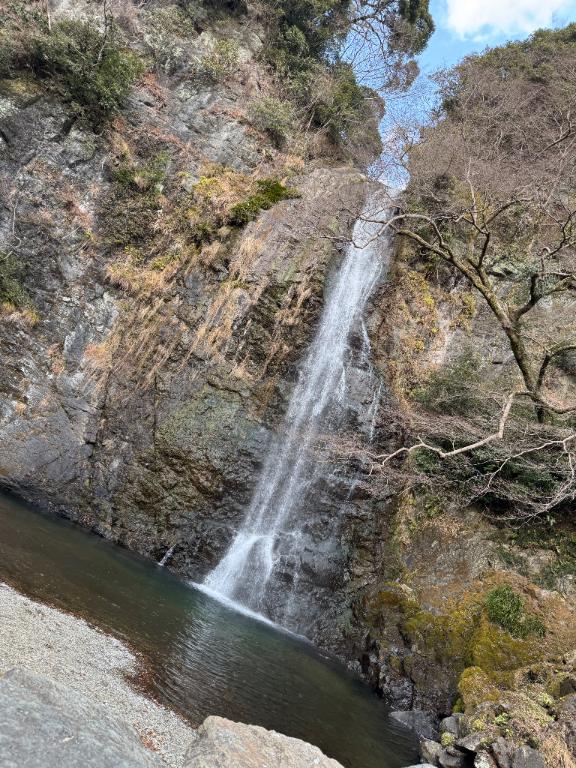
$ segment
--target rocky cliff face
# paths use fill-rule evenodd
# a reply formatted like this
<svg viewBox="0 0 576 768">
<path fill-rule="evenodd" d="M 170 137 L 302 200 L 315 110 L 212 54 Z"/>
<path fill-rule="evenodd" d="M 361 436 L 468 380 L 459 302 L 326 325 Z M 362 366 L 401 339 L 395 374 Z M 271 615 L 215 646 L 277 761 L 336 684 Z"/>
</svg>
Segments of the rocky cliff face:
<svg viewBox="0 0 576 768">
<path fill-rule="evenodd" d="M 358 152 L 346 152 L 312 130 L 286 139 L 285 117 L 274 100 L 278 86 L 259 54 L 267 36 L 264 21 L 252 9 L 118 2 L 112 10 L 127 45 L 148 62 L 119 114 L 103 128 L 80 116 L 74 101 L 29 70 L 18 70 L 0 82 L 1 240 L 0 309 L 0 486 L 82 523 L 109 538 L 158 560 L 173 546 L 172 567 L 198 580 L 217 562 L 241 522 L 264 457 L 282 417 L 302 358 L 322 310 L 323 298 L 372 183 L 358 168 Z M 355 660 L 374 686 L 401 706 L 448 716 L 454 707 L 466 710 L 467 728 L 493 741 L 508 729 L 520 743 L 536 726 L 550 761 L 560 748 L 564 766 L 570 766 L 562 702 L 574 681 L 574 547 L 571 527 L 530 538 L 486 520 L 486 509 L 450 504 L 435 489 L 400 494 L 402 482 L 374 484 L 363 472 L 364 463 L 346 456 L 331 464 L 317 491 L 301 556 L 307 597 L 301 628 L 315 641 Z M 471 375 L 459 362 L 474 347 L 474 376 L 495 387 L 508 381 L 506 347 L 492 319 L 462 282 L 433 270 L 417 251 L 400 247 L 389 285 L 371 301 L 364 336 L 352 339 L 349 426 L 357 434 L 374 432 L 378 452 L 397 444 L 404 427 L 388 404 L 410 410 L 417 389 L 435 373 L 454 378 Z M 490 591 L 508 585 L 521 595 L 526 612 L 546 622 L 547 640 L 514 637 L 488 620 L 483 606 Z M 89 19 L 97 29 L 108 23 L 91 3 L 52 3 L 52 22 Z M 539 325 L 566 326 L 567 304 L 546 306 Z M 386 383 L 383 408 L 371 410 L 373 366 Z M 568 394 L 574 388 L 568 364 L 556 376 Z M 264 103 L 277 109 L 264 123 L 253 116 Z"/>
<path fill-rule="evenodd" d="M 276 149 L 246 118 L 246 105 L 271 87 L 270 75 L 257 57 L 264 33 L 254 16 L 210 16 L 194 26 L 179 6 L 160 4 L 140 9 L 129 4 L 116 16 L 133 48 L 154 57 L 157 66 L 136 84 L 122 113 L 104 132 L 94 130 L 41 82 L 25 73 L 2 82 L 3 241 L 18 258 L 17 276 L 27 299 L 22 306 L 4 303 L 0 336 L 2 355 L 0 450 L 1 486 L 93 528 L 98 533 L 157 559 L 174 546 L 171 566 L 197 580 L 218 561 L 243 517 L 262 461 L 284 409 L 302 357 L 322 308 L 324 287 L 340 260 L 353 223 L 372 184 L 356 167 L 322 156 L 322 148 L 309 147 L 306 160 Z M 324 611 L 305 630 L 333 647 L 340 644 L 335 629 L 346 554 L 338 544 L 341 533 L 334 525 L 335 507 L 349 497 L 349 483 L 340 471 L 323 489 L 310 526 L 306 573 Z M 216 44 L 224 39 L 234 43 L 234 62 L 223 83 L 215 72 L 199 75 L 199 66 L 228 66 Z M 102 22 L 88 4 L 60 5 L 52 20 L 92 18 L 95 26 Z M 359 382 L 359 402 L 373 397 Z"/>
</svg>

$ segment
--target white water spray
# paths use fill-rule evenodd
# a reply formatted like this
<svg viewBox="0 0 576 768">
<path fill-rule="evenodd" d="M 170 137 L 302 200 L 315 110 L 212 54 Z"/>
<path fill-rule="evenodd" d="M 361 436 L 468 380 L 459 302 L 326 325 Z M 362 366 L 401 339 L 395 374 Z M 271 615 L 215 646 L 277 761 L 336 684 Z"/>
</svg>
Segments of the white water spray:
<svg viewBox="0 0 576 768">
<path fill-rule="evenodd" d="M 236 602 L 254 611 L 265 613 L 267 588 L 273 574 L 289 553 L 296 553 L 307 516 L 304 507 L 307 489 L 314 478 L 314 455 L 310 450 L 332 407 L 341 406 L 346 386 L 345 367 L 351 331 L 361 320 L 363 310 L 384 266 L 387 243 L 377 236 L 386 215 L 379 199 L 369 199 L 362 214 L 373 221 L 357 220 L 353 230 L 353 238 L 328 297 L 317 332 L 300 371 L 298 382 L 294 389 L 278 440 L 268 455 L 244 522 L 221 561 L 205 580 L 204 587 L 212 593 Z"/>
</svg>

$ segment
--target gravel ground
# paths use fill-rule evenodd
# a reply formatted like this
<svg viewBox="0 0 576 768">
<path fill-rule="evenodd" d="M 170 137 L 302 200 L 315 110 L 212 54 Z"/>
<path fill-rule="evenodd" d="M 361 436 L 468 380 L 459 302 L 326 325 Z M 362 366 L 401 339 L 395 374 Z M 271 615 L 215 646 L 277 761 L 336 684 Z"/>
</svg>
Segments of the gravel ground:
<svg viewBox="0 0 576 768">
<path fill-rule="evenodd" d="M 89 700 L 105 706 L 110 715 L 132 724 L 137 730 L 144 744 L 155 750 L 160 758 L 171 768 L 179 768 L 184 765 L 184 753 L 194 737 L 194 731 L 182 718 L 132 689 L 125 676 L 133 676 L 138 670 L 137 658 L 123 643 L 90 626 L 85 621 L 24 597 L 8 586 L 0 583 L 0 675 L 14 667 L 19 667 L 51 678 L 77 691 Z"/>
</svg>

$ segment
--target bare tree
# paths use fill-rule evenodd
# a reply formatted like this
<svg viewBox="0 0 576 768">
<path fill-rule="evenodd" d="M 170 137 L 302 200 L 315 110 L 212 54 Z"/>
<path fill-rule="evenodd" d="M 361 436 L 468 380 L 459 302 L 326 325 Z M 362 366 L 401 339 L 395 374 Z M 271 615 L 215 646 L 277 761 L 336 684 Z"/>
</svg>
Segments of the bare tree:
<svg viewBox="0 0 576 768">
<path fill-rule="evenodd" d="M 442 102 L 433 125 L 422 130 L 419 141 L 409 149 L 410 183 L 397 211 L 381 228 L 410 243 L 411 258 L 417 263 L 433 262 L 474 291 L 505 337 L 519 375 L 516 383 L 499 398 L 500 406 L 459 417 L 426 414 L 416 408 L 405 419 L 406 443 L 399 448 L 371 457 L 387 473 L 403 458 L 429 453 L 461 475 L 463 457 L 491 453 L 484 469 L 472 471 L 468 497 L 473 498 L 494 492 L 512 465 L 530 465 L 530 471 L 554 476 L 547 492 L 529 494 L 509 484 L 504 496 L 526 515 L 541 514 L 575 497 L 576 432 L 570 426 L 571 415 L 576 411 L 576 400 L 556 386 L 557 376 L 552 375 L 576 350 L 576 334 L 569 296 L 576 291 L 576 94 L 572 86 L 576 73 L 576 47 L 559 33 L 539 33 L 530 43 L 515 45 L 467 60 L 455 70 L 438 75 Z"/>
</svg>

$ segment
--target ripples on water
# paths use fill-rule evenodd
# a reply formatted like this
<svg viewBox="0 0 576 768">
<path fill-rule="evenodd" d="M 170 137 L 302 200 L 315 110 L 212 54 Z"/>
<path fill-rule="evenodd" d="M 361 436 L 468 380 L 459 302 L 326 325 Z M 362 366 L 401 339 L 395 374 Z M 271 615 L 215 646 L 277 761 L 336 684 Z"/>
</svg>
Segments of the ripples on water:
<svg viewBox="0 0 576 768">
<path fill-rule="evenodd" d="M 412 735 L 390 720 L 385 705 L 338 663 L 325 657 L 305 641 L 251 617 L 238 613 L 150 562 L 98 538 L 66 522 L 45 516 L 12 499 L 0 497 L 0 578 L 29 595 L 78 614 L 127 641 L 149 659 L 152 676 L 150 684 L 158 698 L 181 711 L 197 725 L 210 713 L 259 725 L 309 741 L 349 768 L 398 768 L 416 761 L 417 753 Z"/>
</svg>

